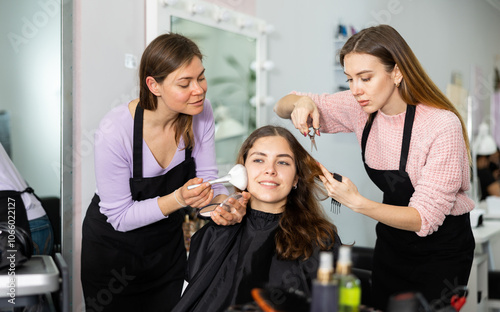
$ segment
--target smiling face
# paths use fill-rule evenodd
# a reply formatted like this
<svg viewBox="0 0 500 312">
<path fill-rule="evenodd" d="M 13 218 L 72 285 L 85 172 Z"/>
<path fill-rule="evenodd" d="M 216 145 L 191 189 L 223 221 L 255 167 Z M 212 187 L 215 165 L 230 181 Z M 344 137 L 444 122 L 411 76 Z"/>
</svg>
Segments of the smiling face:
<svg viewBox="0 0 500 312">
<path fill-rule="evenodd" d="M 344 71 L 348 79 L 350 90 L 358 102 L 366 113 L 372 113 L 380 109 L 385 115 L 394 115 L 406 111 L 406 104 L 402 99 L 396 86 L 397 83 L 401 82 L 402 76 L 397 66 L 390 72 L 387 72 L 386 67 L 382 64 L 378 58 L 372 55 L 363 53 L 348 53 L 344 59 Z"/>
<path fill-rule="evenodd" d="M 207 84 L 204 73 L 205 70 L 201 61 L 198 57 L 194 57 L 189 63 L 179 68 L 168 75 L 163 82 L 158 83 L 151 77 L 146 78 L 148 85 L 152 93 L 158 97 L 158 109 L 166 109 L 176 113 L 181 113 L 189 115 L 197 115 L 203 111 L 203 105 L 207 88 Z"/>
<path fill-rule="evenodd" d="M 252 194 L 251 205 L 253 209 L 273 213 L 278 213 L 282 212 L 285 206 L 288 195 L 297 181 L 295 161 L 294 155 L 286 139 L 280 136 L 268 136 L 257 139 L 248 151 L 248 155 L 244 164 L 247 170 L 248 176 L 248 182 L 247 191 Z"/>
</svg>

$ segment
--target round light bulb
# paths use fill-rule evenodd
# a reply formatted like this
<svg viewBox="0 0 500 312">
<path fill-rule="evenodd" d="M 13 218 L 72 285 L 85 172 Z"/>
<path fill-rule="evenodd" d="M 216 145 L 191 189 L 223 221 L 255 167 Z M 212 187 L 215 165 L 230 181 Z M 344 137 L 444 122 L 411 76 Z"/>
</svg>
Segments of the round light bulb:
<svg viewBox="0 0 500 312">
<path fill-rule="evenodd" d="M 163 4 L 166 6 L 172 6 L 178 3 L 178 0 L 163 0 Z"/>
<path fill-rule="evenodd" d="M 273 105 L 275 101 L 274 98 L 275 97 L 269 96 L 265 96 L 262 101 L 263 104 L 267 106 Z"/>
<path fill-rule="evenodd" d="M 243 18 L 241 20 L 240 18 L 239 24 L 240 28 L 249 28 L 253 26 L 253 21 L 251 19 L 247 19 Z"/>
<path fill-rule="evenodd" d="M 262 64 L 262 68 L 267 71 L 269 71 L 273 69 L 275 65 L 273 61 L 267 60 Z"/>
<path fill-rule="evenodd" d="M 250 65 L 250 69 L 255 72 L 257 69 L 257 63 L 256 61 L 252 61 Z"/>
<path fill-rule="evenodd" d="M 218 12 L 217 18 L 216 18 L 218 22 L 225 22 L 229 21 L 231 17 L 231 13 L 229 11 L 225 10 L 222 10 Z"/>
<path fill-rule="evenodd" d="M 271 24 L 266 24 L 262 25 L 261 29 L 261 33 L 265 34 L 269 34 L 274 32 L 275 30 L 275 26 Z"/>
<path fill-rule="evenodd" d="M 201 4 L 193 4 L 191 7 L 191 13 L 194 14 L 200 14 L 204 13 L 205 9 L 205 6 Z"/>
</svg>

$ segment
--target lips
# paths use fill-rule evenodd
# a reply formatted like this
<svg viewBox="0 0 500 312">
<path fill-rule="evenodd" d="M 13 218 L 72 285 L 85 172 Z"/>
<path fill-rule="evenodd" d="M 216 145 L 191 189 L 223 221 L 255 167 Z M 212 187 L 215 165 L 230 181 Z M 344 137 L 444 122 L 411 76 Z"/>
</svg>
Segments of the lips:
<svg viewBox="0 0 500 312">
<path fill-rule="evenodd" d="M 361 105 L 359 106 L 365 106 L 369 104 L 369 101 L 368 100 L 364 100 L 363 101 L 359 101 L 357 102 Z"/>
<path fill-rule="evenodd" d="M 280 184 L 270 181 L 263 181 L 259 182 L 260 185 L 268 187 L 275 187 L 279 185 Z"/>
<path fill-rule="evenodd" d="M 189 103 L 192 105 L 203 105 L 204 101 L 204 99 L 202 99 L 200 100 L 195 102 Z"/>
</svg>

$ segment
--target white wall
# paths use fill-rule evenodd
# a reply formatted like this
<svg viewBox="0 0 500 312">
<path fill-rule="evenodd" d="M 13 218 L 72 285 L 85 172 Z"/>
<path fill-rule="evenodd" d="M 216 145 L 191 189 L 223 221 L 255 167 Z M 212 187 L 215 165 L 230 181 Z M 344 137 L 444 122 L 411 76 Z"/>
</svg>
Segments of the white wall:
<svg viewBox="0 0 500 312">
<path fill-rule="evenodd" d="M 94 133 L 102 117 L 113 107 L 131 100 L 138 96 L 137 82 L 137 70 L 124 67 L 126 53 L 136 55 L 139 60 L 145 45 L 145 34 L 144 5 L 143 1 L 131 0 L 75 0 L 74 27 L 74 148 L 74 196 L 73 261 L 73 311 L 79 311 L 82 306 L 80 277 L 81 224 L 87 208 L 95 190 L 95 180 L 93 162 L 93 151 Z"/>
<path fill-rule="evenodd" d="M 453 70 L 461 70 L 467 87 L 470 65 L 476 63 L 481 67 L 487 78 L 492 72 L 495 53 L 500 55 L 500 41 L 496 37 L 500 31 L 500 13 L 483 1 L 461 0 L 403 0 L 399 1 L 361 0 L 344 1 L 334 0 L 256 0 L 256 16 L 274 24 L 277 32 L 269 36 L 268 57 L 277 64 L 269 77 L 269 94 L 277 99 L 293 90 L 316 92 L 333 92 L 335 83 L 332 76 L 334 32 L 340 19 L 347 24 L 352 24 L 358 29 L 380 22 L 394 25 L 407 40 L 432 78 L 444 90 Z M 101 118 L 111 107 L 131 99 L 137 95 L 136 71 L 124 68 L 124 53 L 131 53 L 139 57 L 144 49 L 145 20 L 144 1 L 132 0 L 75 0 L 75 56 L 74 60 L 75 80 L 74 116 L 75 130 L 75 179 L 74 266 L 73 279 L 75 312 L 81 305 L 81 290 L 79 278 L 80 265 L 81 221 L 95 189 L 93 161 L 93 134 Z M 369 180 L 362 166 L 359 147 L 353 136 L 346 134 L 320 136 L 317 141 L 319 151 L 312 153 L 332 171 L 338 172 L 352 179 L 364 195 L 379 202 L 382 198 L 381 193 Z M 362 246 L 372 246 L 374 242 L 374 222 L 343 207 L 339 215 L 330 214 L 338 228 L 344 243 L 355 243 Z M 272 118 L 269 122 L 291 126 L 288 121 Z M 298 135 L 299 140 L 309 148 L 309 140 Z M 329 210 L 329 202 L 325 202 L 325 209 Z"/>
</svg>

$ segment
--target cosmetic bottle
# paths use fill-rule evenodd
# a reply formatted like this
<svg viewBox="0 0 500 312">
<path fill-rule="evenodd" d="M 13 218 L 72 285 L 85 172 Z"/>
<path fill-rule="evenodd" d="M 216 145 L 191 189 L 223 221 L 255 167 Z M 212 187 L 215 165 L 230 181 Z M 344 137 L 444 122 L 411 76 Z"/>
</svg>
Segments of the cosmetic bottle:
<svg viewBox="0 0 500 312">
<path fill-rule="evenodd" d="M 361 282 L 355 275 L 351 273 L 352 264 L 351 257 L 351 247 L 347 246 L 341 246 L 339 250 L 339 258 L 337 262 L 336 270 L 334 278 L 338 282 L 339 296 L 339 312 L 358 312 L 361 304 Z"/>
<path fill-rule="evenodd" d="M 320 254 L 320 264 L 317 273 L 317 278 L 313 280 L 312 291 L 312 298 L 310 312 L 338 312 L 338 287 L 337 283 L 334 279 L 333 253 L 328 251 L 322 251 Z"/>
</svg>

